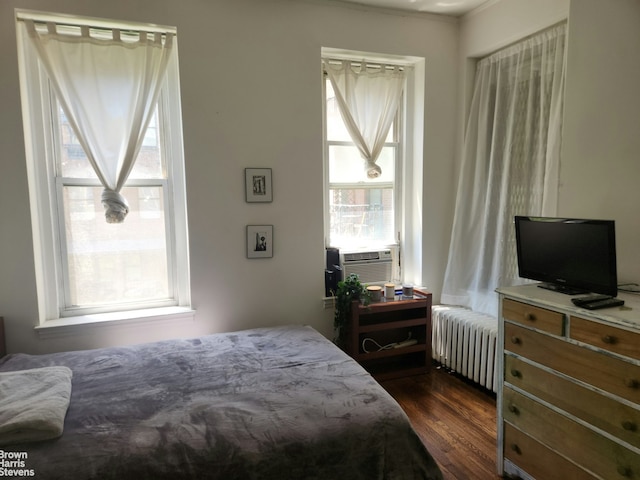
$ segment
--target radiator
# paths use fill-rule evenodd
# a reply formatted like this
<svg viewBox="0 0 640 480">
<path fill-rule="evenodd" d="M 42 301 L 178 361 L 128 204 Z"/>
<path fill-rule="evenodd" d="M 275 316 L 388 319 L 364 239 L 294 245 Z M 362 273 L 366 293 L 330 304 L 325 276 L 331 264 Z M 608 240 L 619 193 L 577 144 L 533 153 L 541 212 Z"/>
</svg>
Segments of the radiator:
<svg viewBox="0 0 640 480">
<path fill-rule="evenodd" d="M 432 356 L 435 361 L 488 389 L 497 392 L 497 378 L 495 370 L 497 363 L 497 350 L 496 345 L 498 326 L 497 319 L 491 316 L 472 311 L 466 308 L 441 305 L 433 305 L 432 310 Z"/>
</svg>

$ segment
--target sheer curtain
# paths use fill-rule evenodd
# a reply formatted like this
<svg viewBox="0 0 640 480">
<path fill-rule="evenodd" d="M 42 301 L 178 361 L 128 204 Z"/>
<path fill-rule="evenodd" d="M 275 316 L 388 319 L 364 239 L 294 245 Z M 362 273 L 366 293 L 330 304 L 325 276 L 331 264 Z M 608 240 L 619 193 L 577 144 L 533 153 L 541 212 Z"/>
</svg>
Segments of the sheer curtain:
<svg viewBox="0 0 640 480">
<path fill-rule="evenodd" d="M 107 223 L 122 223 L 129 210 L 128 202 L 120 193 L 133 166 L 150 120 L 154 112 L 173 41 L 173 33 L 152 33 L 124 34 L 118 29 L 91 32 L 88 26 L 72 28 L 48 22 L 45 29 L 37 28 L 33 20 L 24 19 L 26 32 L 37 52 L 64 112 L 98 177 L 104 188 L 101 201 L 105 207 L 105 215 Z"/>
<path fill-rule="evenodd" d="M 513 219 L 514 215 L 553 216 L 556 212 L 563 98 L 566 64 L 565 56 L 566 26 L 561 24 L 478 62 L 473 96 L 465 137 L 462 166 L 458 186 L 452 235 L 442 294 L 442 303 L 466 306 L 478 311 L 497 316 L 498 306 L 495 289 L 500 286 L 522 283 L 518 276 Z"/>
<path fill-rule="evenodd" d="M 402 95 L 406 76 L 404 70 L 397 66 L 388 66 L 382 65 L 368 66 L 366 62 L 338 61 L 323 59 L 324 66 L 335 92 L 338 107 L 350 136 L 365 161 L 365 168 L 369 178 L 378 178 L 382 172 L 380 167 L 376 163 L 394 118 Z"/>
</svg>

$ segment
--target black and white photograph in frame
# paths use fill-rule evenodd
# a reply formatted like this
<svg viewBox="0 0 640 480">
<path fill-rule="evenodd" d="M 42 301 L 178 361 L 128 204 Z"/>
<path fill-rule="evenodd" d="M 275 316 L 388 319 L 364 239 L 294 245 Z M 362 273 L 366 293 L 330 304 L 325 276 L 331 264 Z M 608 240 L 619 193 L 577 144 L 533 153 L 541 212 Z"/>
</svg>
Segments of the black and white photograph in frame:
<svg viewBox="0 0 640 480">
<path fill-rule="evenodd" d="M 247 237 L 247 258 L 251 259 L 256 258 L 269 258 L 273 257 L 273 225 L 248 225 L 246 233 Z"/>
<path fill-rule="evenodd" d="M 245 168 L 245 179 L 246 201 L 250 203 L 268 202 L 272 202 L 273 198 L 272 183 L 272 168 Z"/>
</svg>

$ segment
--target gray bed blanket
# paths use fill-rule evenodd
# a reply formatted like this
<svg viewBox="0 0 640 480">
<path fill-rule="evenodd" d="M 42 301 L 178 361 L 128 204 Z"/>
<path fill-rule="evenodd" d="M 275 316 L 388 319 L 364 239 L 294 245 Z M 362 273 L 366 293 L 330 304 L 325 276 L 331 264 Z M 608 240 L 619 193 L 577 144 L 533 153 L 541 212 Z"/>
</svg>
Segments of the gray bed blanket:
<svg viewBox="0 0 640 480">
<path fill-rule="evenodd" d="M 21 452 L 24 464 L 39 479 L 103 480 L 220 479 L 275 479 L 441 479 L 439 469 L 411 427 L 408 419 L 397 403 L 360 366 L 311 327 L 293 326 L 253 330 L 132 346 L 44 355 L 11 354 L 0 362 L 0 371 L 22 370 L 56 365 L 69 367 L 73 372 L 71 400 L 61 438 L 38 443 L 18 444 L 3 447 L 4 452 Z"/>
</svg>

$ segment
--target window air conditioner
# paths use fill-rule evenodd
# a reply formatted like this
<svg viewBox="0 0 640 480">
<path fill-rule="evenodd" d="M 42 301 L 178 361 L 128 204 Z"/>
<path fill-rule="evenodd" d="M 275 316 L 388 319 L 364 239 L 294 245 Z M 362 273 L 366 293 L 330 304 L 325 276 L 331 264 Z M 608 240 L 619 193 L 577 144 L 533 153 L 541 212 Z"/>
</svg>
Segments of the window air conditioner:
<svg viewBox="0 0 640 480">
<path fill-rule="evenodd" d="M 340 263 L 343 273 L 343 278 L 347 278 L 350 274 L 354 273 L 358 275 L 361 283 L 369 285 L 382 284 L 395 280 L 396 274 L 393 266 L 397 264 L 396 260 L 398 251 L 396 247 L 379 250 L 369 251 L 340 251 Z"/>
</svg>

